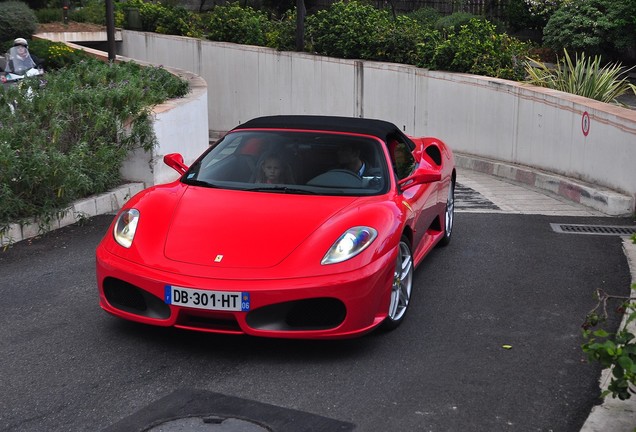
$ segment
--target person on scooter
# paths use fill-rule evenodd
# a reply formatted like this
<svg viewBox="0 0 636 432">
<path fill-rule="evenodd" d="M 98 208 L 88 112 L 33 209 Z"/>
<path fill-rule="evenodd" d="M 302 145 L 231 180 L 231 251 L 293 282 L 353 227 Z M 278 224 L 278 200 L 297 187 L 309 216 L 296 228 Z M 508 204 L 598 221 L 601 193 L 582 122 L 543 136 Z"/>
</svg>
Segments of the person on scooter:
<svg viewBox="0 0 636 432">
<path fill-rule="evenodd" d="M 26 71 L 39 65 L 42 61 L 37 57 L 30 54 L 28 48 L 28 42 L 23 38 L 16 38 L 14 41 L 14 45 L 9 51 L 5 72 L 15 73 L 22 76 Z"/>
</svg>

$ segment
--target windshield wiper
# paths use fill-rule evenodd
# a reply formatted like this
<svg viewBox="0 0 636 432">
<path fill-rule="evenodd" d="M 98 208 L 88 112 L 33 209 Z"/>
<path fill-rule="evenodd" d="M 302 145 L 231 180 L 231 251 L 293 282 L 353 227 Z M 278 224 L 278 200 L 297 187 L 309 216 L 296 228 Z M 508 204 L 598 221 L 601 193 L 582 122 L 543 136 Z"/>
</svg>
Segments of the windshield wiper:
<svg viewBox="0 0 636 432">
<path fill-rule="evenodd" d="M 183 180 L 183 183 L 194 186 L 199 186 L 211 188 L 217 188 L 217 186 L 211 183 L 205 181 L 194 179 L 185 179 L 187 180 Z"/>
<path fill-rule="evenodd" d="M 309 190 L 297 188 L 292 188 L 285 186 L 260 186 L 262 187 L 257 187 L 245 189 L 246 191 L 257 192 L 271 192 L 280 193 L 301 194 L 315 194 L 315 192 Z"/>
</svg>

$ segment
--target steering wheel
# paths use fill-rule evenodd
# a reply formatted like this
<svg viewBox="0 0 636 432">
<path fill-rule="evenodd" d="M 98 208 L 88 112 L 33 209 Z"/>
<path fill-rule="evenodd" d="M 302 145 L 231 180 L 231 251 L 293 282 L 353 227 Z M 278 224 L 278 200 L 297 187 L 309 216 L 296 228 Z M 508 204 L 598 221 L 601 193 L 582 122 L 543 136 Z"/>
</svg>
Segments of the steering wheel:
<svg viewBox="0 0 636 432">
<path fill-rule="evenodd" d="M 362 179 L 355 173 L 349 170 L 343 169 L 332 169 L 311 179 L 306 185 L 336 188 L 360 188 L 364 185 Z"/>
<path fill-rule="evenodd" d="M 359 180 L 361 180 L 359 176 L 354 172 L 350 170 L 346 169 L 331 169 L 333 170 L 329 170 L 328 173 L 340 173 L 347 174 Z"/>
</svg>

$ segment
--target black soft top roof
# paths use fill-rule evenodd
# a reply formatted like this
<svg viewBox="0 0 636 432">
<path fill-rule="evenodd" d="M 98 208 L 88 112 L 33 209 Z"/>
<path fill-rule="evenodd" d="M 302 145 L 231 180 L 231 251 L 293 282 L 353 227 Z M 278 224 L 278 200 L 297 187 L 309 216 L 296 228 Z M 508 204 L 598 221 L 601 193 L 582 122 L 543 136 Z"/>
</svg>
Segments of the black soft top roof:
<svg viewBox="0 0 636 432">
<path fill-rule="evenodd" d="M 389 122 L 380 120 L 351 117 L 323 116 L 301 115 L 281 115 L 277 116 L 268 116 L 256 118 L 236 127 L 232 130 L 257 129 L 298 129 L 328 131 L 346 132 L 371 135 L 377 137 L 386 142 L 390 138 L 394 137 L 401 141 L 407 142 L 412 146 L 412 141 L 396 126 Z"/>
</svg>

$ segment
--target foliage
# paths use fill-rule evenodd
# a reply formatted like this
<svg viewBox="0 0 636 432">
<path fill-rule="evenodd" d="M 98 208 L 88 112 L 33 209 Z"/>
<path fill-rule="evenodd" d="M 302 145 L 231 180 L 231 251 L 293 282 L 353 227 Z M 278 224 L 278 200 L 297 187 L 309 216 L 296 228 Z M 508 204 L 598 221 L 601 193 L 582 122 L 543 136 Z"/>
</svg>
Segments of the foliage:
<svg viewBox="0 0 636 432">
<path fill-rule="evenodd" d="M 211 40 L 237 43 L 242 44 L 264 46 L 267 44 L 267 35 L 270 29 L 270 25 L 269 20 L 266 14 L 250 7 L 241 7 L 239 2 L 216 6 L 210 11 L 205 22 L 208 32 L 206 37 Z"/>
<path fill-rule="evenodd" d="M 616 98 L 632 90 L 636 95 L 636 86 L 628 82 L 627 74 L 632 68 L 626 70 L 618 63 L 602 66 L 601 59 L 598 55 L 593 58 L 587 57 L 583 54 L 577 55 L 573 62 L 567 50 L 564 50 L 564 57 L 556 63 L 556 68 L 549 68 L 546 64 L 528 59 L 525 63 L 525 69 L 529 78 L 527 82 L 539 86 L 558 90 L 582 96 L 603 102 L 620 104 Z"/>
<path fill-rule="evenodd" d="M 369 59 L 373 60 L 416 65 L 428 62 L 432 59 L 435 45 L 440 38 L 438 32 L 434 30 L 427 30 L 420 25 L 417 21 L 407 16 L 398 16 L 394 19 L 388 17 L 379 24 L 379 33 Z"/>
<path fill-rule="evenodd" d="M 399 63 L 519 80 L 524 78 L 522 65 L 515 59 L 527 57 L 529 50 L 528 46 L 504 34 L 500 34 L 492 23 L 467 13 L 461 12 L 439 19 L 439 12 L 432 8 L 423 8 L 412 13 L 393 16 L 389 10 L 380 10 L 359 0 L 341 1 L 306 17 L 305 28 L 306 50 L 322 55 Z M 277 18 L 248 6 L 242 6 L 237 2 L 218 5 L 207 13 L 193 13 L 166 3 L 152 3 L 140 0 L 116 3 L 116 24 L 120 26 L 127 9 L 134 8 L 139 12 L 142 30 L 146 31 L 206 38 L 212 40 L 271 47 L 280 50 L 294 50 L 296 45 L 296 10 L 292 8 Z M 95 4 L 103 6 L 102 1 L 96 0 Z"/>
<path fill-rule="evenodd" d="M 508 24 L 508 28 L 514 31 L 533 29 L 543 29 L 547 23 L 549 15 L 533 13 L 526 0 L 509 0 L 505 7 L 505 19 Z"/>
<path fill-rule="evenodd" d="M 435 28 L 440 31 L 444 33 L 449 33 L 457 32 L 463 26 L 468 24 L 471 20 L 480 18 L 470 13 L 464 12 L 456 12 L 450 15 L 444 16 L 438 20 L 435 24 Z"/>
<path fill-rule="evenodd" d="M 394 18 L 388 10 L 379 10 L 369 5 L 354 1 L 333 3 L 329 9 L 320 11 L 307 18 L 307 33 L 311 49 L 319 54 L 344 58 L 353 58 L 418 65 L 429 63 L 434 51 L 434 46 L 440 38 L 439 33 L 432 29 L 423 27 L 417 20 L 407 15 L 399 15 Z"/>
<path fill-rule="evenodd" d="M 424 7 L 411 12 L 405 15 L 411 18 L 419 23 L 419 25 L 425 28 L 433 28 L 442 15 L 437 9 L 430 7 Z"/>
<path fill-rule="evenodd" d="M 340 1 L 332 4 L 328 9 L 321 10 L 306 18 L 306 29 L 307 39 L 313 51 L 322 55 L 344 58 L 371 59 L 377 48 L 377 42 L 382 28 L 386 27 L 386 23 L 390 18 L 390 12 L 385 10 L 379 10 L 370 5 L 353 0 L 348 2 Z"/>
<path fill-rule="evenodd" d="M 426 68 L 435 69 L 435 56 L 438 48 L 444 40 L 440 32 L 433 29 L 423 31 L 417 46 L 417 61 L 416 66 Z"/>
<path fill-rule="evenodd" d="M 177 6 L 172 6 L 160 3 L 145 2 L 142 0 L 127 0 L 129 1 L 118 3 L 116 6 L 122 20 L 122 24 L 125 24 L 123 19 L 127 9 L 138 9 L 143 31 L 183 36 L 196 37 L 203 37 L 203 27 L 200 15 L 189 11 L 183 7 Z"/>
<path fill-rule="evenodd" d="M 600 363 L 602 368 L 611 368 L 612 376 L 607 390 L 602 393 L 602 398 L 610 394 L 614 397 L 623 400 L 629 399 L 636 391 L 636 337 L 629 326 L 636 321 L 636 297 L 621 297 L 609 295 L 600 289 L 596 294 L 598 302 L 596 306 L 586 317 L 583 327 L 583 336 L 585 341 L 582 345 L 582 349 L 587 355 L 589 360 Z M 616 333 L 610 333 L 604 329 L 590 330 L 608 318 L 607 306 L 608 300 L 619 300 L 621 303 L 616 310 L 620 314 L 625 316 L 624 322 Z M 636 284 L 632 284 L 632 290 L 636 290 Z M 632 239 L 636 244 L 636 237 Z"/>
<path fill-rule="evenodd" d="M 622 59 L 626 50 L 635 50 L 634 41 L 636 41 L 636 3 L 632 0 L 579 0 L 564 5 L 553 14 L 544 29 L 544 44 L 558 52 L 564 49 L 576 52 L 585 52 L 591 55 L 600 55 L 613 59 Z"/>
<path fill-rule="evenodd" d="M 104 25 L 106 25 L 106 9 L 104 1 L 92 1 L 86 3 L 82 8 L 69 9 L 69 19 L 78 22 L 89 22 Z"/>
<path fill-rule="evenodd" d="M 524 0 L 527 6 L 529 12 L 534 16 L 541 17 L 545 18 L 550 16 L 557 10 L 562 6 L 572 2 L 575 0 Z"/>
<path fill-rule="evenodd" d="M 64 43 L 45 40 L 32 40 L 29 45 L 29 51 L 44 61 L 45 69 L 49 71 L 62 68 L 62 67 L 69 66 L 82 60 L 88 59 L 89 57 L 84 51 L 72 49 Z"/>
<path fill-rule="evenodd" d="M 150 107 L 169 98 L 181 96 L 187 92 L 188 83 L 159 68 L 146 68 L 133 63 L 111 64 L 89 59 L 40 77 L 26 78 L 20 85 L 7 88 L 0 92 L 0 226 L 9 222 L 35 216 L 49 219 L 74 200 L 105 191 L 119 183 L 119 167 L 130 149 L 141 147 L 148 149 L 154 145 L 154 137 L 148 115 Z"/>
<path fill-rule="evenodd" d="M 38 23 L 42 23 L 61 22 L 63 21 L 63 10 L 60 8 L 44 8 L 33 11 L 37 18 Z"/>
<path fill-rule="evenodd" d="M 273 19 L 270 23 L 269 30 L 266 35 L 266 46 L 277 49 L 281 51 L 293 51 L 296 47 L 296 24 L 297 14 L 295 8 L 284 13 L 280 19 Z"/>
<path fill-rule="evenodd" d="M 457 33 L 449 35 L 447 39 L 438 45 L 431 66 L 437 69 L 475 74 L 517 80 L 524 78 L 524 69 L 522 63 L 518 59 L 527 57 L 529 46 L 526 44 L 504 34 L 498 34 L 494 25 L 487 21 L 472 19 L 467 25 L 463 25 Z"/>
<path fill-rule="evenodd" d="M 17 1 L 0 2 L 0 42 L 11 40 L 20 37 L 29 39 L 35 32 L 37 24 L 37 19 L 34 13 L 25 3 Z"/>
</svg>

